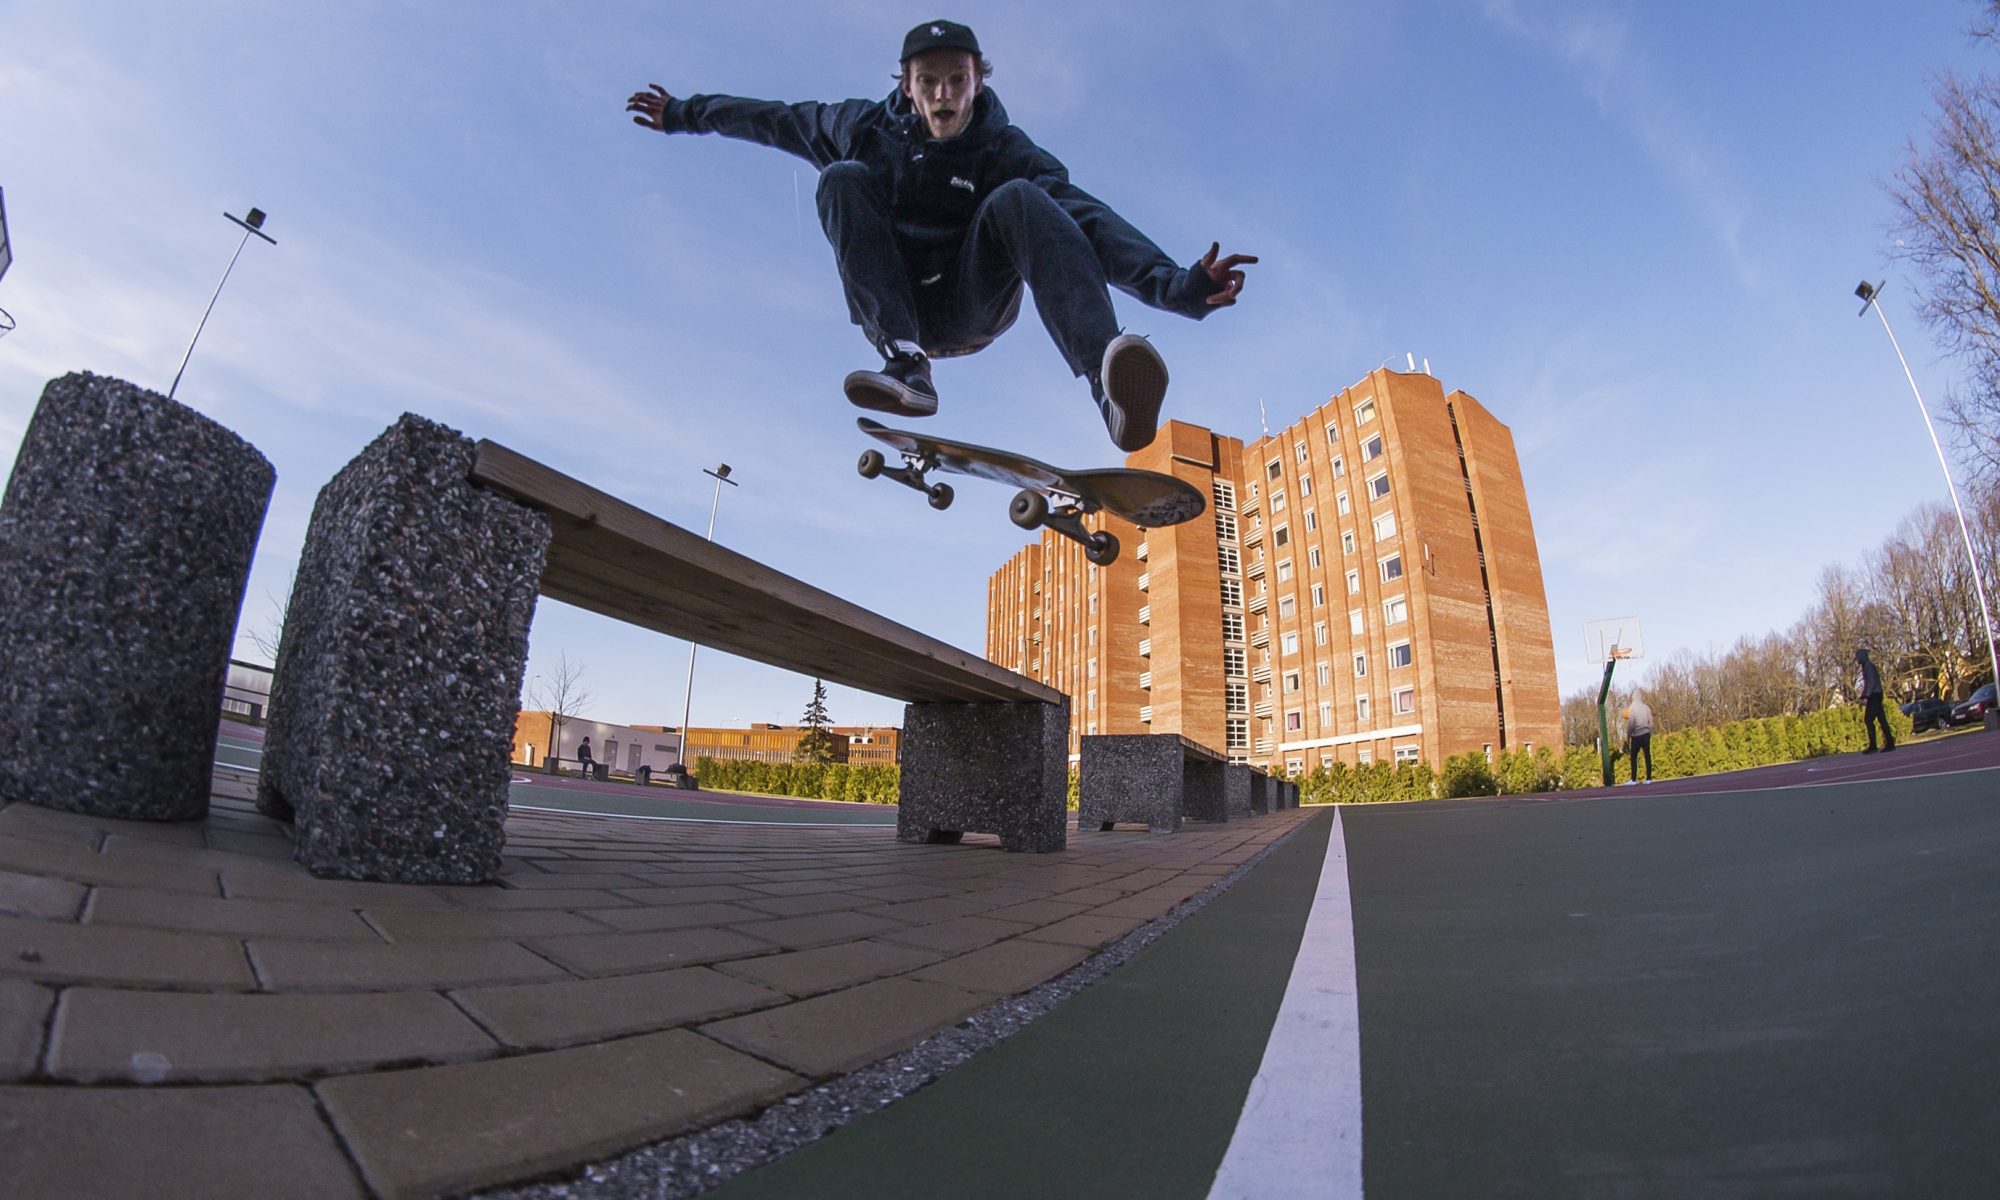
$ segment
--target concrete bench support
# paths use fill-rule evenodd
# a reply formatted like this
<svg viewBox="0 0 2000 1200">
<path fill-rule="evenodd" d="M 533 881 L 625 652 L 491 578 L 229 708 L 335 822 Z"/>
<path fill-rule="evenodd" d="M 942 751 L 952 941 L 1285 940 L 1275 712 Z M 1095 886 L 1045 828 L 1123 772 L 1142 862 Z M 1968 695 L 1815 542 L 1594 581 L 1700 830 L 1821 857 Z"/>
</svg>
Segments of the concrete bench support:
<svg viewBox="0 0 2000 1200">
<path fill-rule="evenodd" d="M 264 813 L 297 822 L 296 858 L 315 875 L 408 883 L 476 883 L 499 874 L 508 801 L 509 759 L 532 618 L 550 536 L 548 516 L 468 481 L 475 444 L 446 427 L 406 414 L 322 489 L 313 513 L 277 659 L 258 800 Z"/>
<path fill-rule="evenodd" d="M 1247 818 L 1257 811 L 1252 802 L 1255 792 L 1253 768 L 1245 764 L 1229 764 L 1224 767 L 1224 798 L 1225 810 L 1231 818 Z"/>
<path fill-rule="evenodd" d="M 1155 832 L 1179 831 L 1183 818 L 1225 822 L 1229 816 L 1227 800 L 1227 769 L 1221 756 L 1175 733 L 1173 734 L 1091 735 L 1081 739 L 1078 830 L 1105 830 L 1117 823 L 1144 823 Z"/>
<path fill-rule="evenodd" d="M 966 832 L 996 833 L 1006 851 L 1052 852 L 1066 846 L 1068 699 L 1057 703 L 912 703 L 905 707 L 897 840 L 918 843 L 958 842 Z"/>
<path fill-rule="evenodd" d="M 49 382 L 26 430 L 0 512 L 0 797 L 101 817 L 147 820 L 194 820 L 207 814 L 227 665 L 254 549 L 275 481 L 273 466 L 244 440 L 187 407 L 121 380 L 78 373 Z"/>
</svg>

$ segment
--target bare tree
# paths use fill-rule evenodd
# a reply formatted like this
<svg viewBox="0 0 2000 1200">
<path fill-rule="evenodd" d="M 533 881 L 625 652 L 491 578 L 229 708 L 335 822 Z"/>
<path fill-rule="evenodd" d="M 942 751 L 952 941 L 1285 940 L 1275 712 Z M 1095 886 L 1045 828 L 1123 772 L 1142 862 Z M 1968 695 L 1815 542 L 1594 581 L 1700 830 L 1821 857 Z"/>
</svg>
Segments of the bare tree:
<svg viewBox="0 0 2000 1200">
<path fill-rule="evenodd" d="M 550 740 L 546 757 L 561 758 L 562 730 L 571 718 L 579 716 L 592 700 L 592 692 L 583 684 L 584 664 L 572 664 L 563 651 L 552 674 L 536 676 L 527 689 L 527 707 L 547 711 L 551 714 Z"/>
<path fill-rule="evenodd" d="M 1937 110 L 1927 147 L 1910 141 L 1905 162 L 1887 188 L 1895 213 L 1896 256 L 1914 266 L 1923 281 L 1917 312 L 1966 367 L 1970 377 L 1948 396 L 1944 417 L 1975 476 L 2000 479 L 2000 210 L 1994 202 L 2000 195 L 2000 79 L 1985 74 L 1969 79 L 1943 72 L 1932 85 Z M 1988 0 L 1986 11 L 1970 31 L 1975 38 L 2000 45 L 2000 0 Z"/>
</svg>

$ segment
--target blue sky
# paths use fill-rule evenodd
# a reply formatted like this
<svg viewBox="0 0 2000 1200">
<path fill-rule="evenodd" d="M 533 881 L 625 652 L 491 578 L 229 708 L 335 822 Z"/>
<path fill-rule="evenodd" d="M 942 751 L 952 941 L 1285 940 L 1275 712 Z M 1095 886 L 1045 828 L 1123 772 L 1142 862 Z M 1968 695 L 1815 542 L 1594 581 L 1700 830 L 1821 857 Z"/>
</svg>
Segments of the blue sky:
<svg viewBox="0 0 2000 1200">
<path fill-rule="evenodd" d="M 721 499 L 718 541 L 950 642 L 982 651 L 985 579 L 1024 542 L 1004 515 L 1006 491 L 968 480 L 948 513 L 852 471 L 861 440 L 838 381 L 874 358 L 847 319 L 804 162 L 750 145 L 641 132 L 621 109 L 642 84 L 790 100 L 886 95 L 902 33 L 916 21 L 947 15 L 977 29 L 1013 119 L 1180 262 L 1213 242 L 1259 256 L 1241 305 L 1197 324 L 1118 297 L 1122 322 L 1155 338 L 1175 376 L 1166 414 L 1242 437 L 1290 422 L 1378 365 L 1415 355 L 1514 429 L 1540 543 L 1564 692 L 1589 682 L 1581 622 L 1638 613 L 1654 660 L 1787 626 L 1806 610 L 1823 566 L 1860 560 L 1918 502 L 1945 498 L 1936 462 L 1886 338 L 1850 294 L 1861 277 L 1889 279 L 1886 301 L 1928 399 L 1941 401 L 1955 374 L 1915 320 L 1906 277 L 1887 263 L 1889 208 L 1881 189 L 1929 114 L 1926 71 L 1986 62 L 1963 34 L 1976 6 L 1959 0 L 1644 4 L 1522 0 L 1364 4 L 1027 2 L 901 12 L 865 3 L 149 3 L 0 1 L 0 174 L 17 259 L 0 292 L 20 328 L 0 342 L 0 453 L 11 459 L 45 381 L 82 368 L 165 389 L 238 235 L 220 214 L 264 207 L 278 245 L 248 248 L 203 336 L 178 398 L 232 427 L 274 460 L 279 479 L 245 606 L 244 630 L 268 627 L 299 553 L 316 490 L 404 410 L 510 445 L 684 526 L 702 529 L 719 460 L 742 482 Z M 940 430 L 1077 466 L 1114 458 L 1088 396 L 1030 316 L 985 354 L 939 364 Z M 687 647 L 544 599 L 534 625 L 530 674 L 581 661 L 599 720 L 678 723 Z M 796 722 L 811 682 L 711 651 L 697 666 L 694 723 Z M 897 722 L 899 703 L 834 687 L 837 723 Z"/>
</svg>

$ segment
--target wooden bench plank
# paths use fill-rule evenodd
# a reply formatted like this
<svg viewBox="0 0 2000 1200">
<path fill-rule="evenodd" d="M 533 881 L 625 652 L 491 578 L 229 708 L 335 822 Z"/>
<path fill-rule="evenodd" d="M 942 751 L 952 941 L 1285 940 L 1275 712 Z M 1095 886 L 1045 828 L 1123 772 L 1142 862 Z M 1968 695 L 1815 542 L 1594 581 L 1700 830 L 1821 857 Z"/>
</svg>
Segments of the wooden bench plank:
<svg viewBox="0 0 2000 1200">
<path fill-rule="evenodd" d="M 491 441 L 481 440 L 470 478 L 550 514 L 554 538 L 541 584 L 542 594 L 585 609 L 753 660 L 906 701 L 1060 703 L 1061 692 L 991 663 L 984 658 L 894 622 L 727 549 Z"/>
</svg>

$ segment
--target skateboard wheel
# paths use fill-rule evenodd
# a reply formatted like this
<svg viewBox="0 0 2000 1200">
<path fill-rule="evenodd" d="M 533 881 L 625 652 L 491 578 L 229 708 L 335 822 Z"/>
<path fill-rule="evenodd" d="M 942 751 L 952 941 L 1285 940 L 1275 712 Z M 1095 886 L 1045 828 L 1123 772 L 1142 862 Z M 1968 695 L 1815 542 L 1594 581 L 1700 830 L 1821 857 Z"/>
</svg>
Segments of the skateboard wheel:
<svg viewBox="0 0 2000 1200">
<path fill-rule="evenodd" d="M 943 510 L 949 507 L 955 498 L 954 488 L 942 482 L 932 485 L 927 491 L 928 501 L 931 507 L 937 510 Z"/>
<path fill-rule="evenodd" d="M 863 452 L 857 463 L 857 471 L 863 477 L 869 479 L 876 478 L 884 468 L 885 462 L 884 456 L 878 451 L 871 449 Z"/>
<path fill-rule="evenodd" d="M 1085 556 L 1088 561 L 1099 566 L 1108 566 L 1118 558 L 1120 546 L 1116 537 L 1107 531 L 1099 531 L 1091 536 L 1085 547 Z"/>
<path fill-rule="evenodd" d="M 1046 498 L 1037 492 L 1025 489 L 1016 494 L 1010 505 L 1009 514 L 1011 520 L 1018 526 L 1025 529 L 1034 529 L 1042 524 L 1048 513 L 1048 504 Z"/>
</svg>

